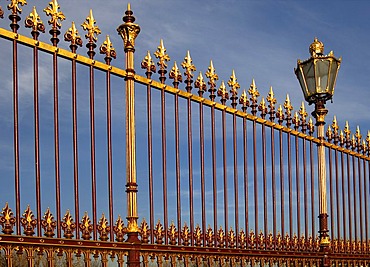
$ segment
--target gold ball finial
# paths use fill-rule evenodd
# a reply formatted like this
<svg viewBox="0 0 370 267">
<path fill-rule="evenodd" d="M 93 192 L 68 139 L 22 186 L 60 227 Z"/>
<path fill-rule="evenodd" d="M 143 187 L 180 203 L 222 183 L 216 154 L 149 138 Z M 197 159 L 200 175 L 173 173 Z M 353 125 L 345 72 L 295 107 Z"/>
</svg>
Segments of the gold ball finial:
<svg viewBox="0 0 370 267">
<path fill-rule="evenodd" d="M 316 57 L 318 55 L 323 55 L 324 53 L 324 45 L 321 41 L 320 42 L 316 36 L 314 39 L 314 42 L 310 45 L 309 50 L 310 53 L 312 57 Z"/>
</svg>

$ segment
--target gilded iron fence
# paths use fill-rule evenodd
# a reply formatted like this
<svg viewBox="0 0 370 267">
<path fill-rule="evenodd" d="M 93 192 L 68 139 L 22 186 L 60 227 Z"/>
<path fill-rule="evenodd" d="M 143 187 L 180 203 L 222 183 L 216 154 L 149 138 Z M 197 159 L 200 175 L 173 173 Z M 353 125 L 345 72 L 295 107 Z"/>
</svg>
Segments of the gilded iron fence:
<svg viewBox="0 0 370 267">
<path fill-rule="evenodd" d="M 98 50 L 105 56 L 103 63 L 95 59 L 99 31 L 91 11 L 82 27 L 87 33 L 87 57 L 76 53 L 82 41 L 74 22 L 63 38 L 69 43 L 70 51 L 59 47 L 60 23 L 65 17 L 55 0 L 44 11 L 50 18 L 51 44 L 37 40 L 45 28 L 35 8 L 25 20 L 26 27 L 31 28 L 31 38 L 19 34 L 20 8 L 26 1 L 13 1 L 8 5 L 11 31 L 0 28 L 1 46 L 7 46 L 13 55 L 3 64 L 2 79 L 11 78 L 10 88 L 2 88 L 3 147 L 2 182 L 1 201 L 4 207 L 0 216 L 2 231 L 0 238 L 0 264 L 7 266 L 101 266 L 141 265 L 146 266 L 184 266 L 313 265 L 369 265 L 369 157 L 370 135 L 363 139 L 358 128 L 352 136 L 348 124 L 340 131 L 336 118 L 326 131 L 326 142 L 314 137 L 315 127 L 303 103 L 298 111 L 294 113 L 288 95 L 283 105 L 277 105 L 272 87 L 265 98 L 259 98 L 260 94 L 253 80 L 248 90 L 238 95 L 239 84 L 234 71 L 227 83 L 220 82 L 212 61 L 207 71 L 194 78 L 196 70 L 188 51 L 182 64 L 183 74 L 175 61 L 172 68 L 168 68 L 169 57 L 162 41 L 154 54 L 148 53 L 141 63 L 145 76 L 138 74 L 140 70 L 134 68 L 135 39 L 140 31 L 129 5 L 118 31 L 123 39 L 126 58 L 125 69 L 112 66 L 111 62 L 117 55 L 108 36 Z M 317 145 L 325 145 L 327 168 L 329 225 L 319 225 L 319 194 Z M 32 63 L 30 83 L 26 84 L 21 76 Z M 26 85 L 33 88 L 31 105 L 24 98 Z M 29 62 L 19 62 L 20 54 L 32 55 Z M 329 229 L 329 242 L 325 243 L 317 234 L 325 235 Z M 51 82 L 42 84 L 43 74 Z M 126 223 L 118 214 L 126 214 Z M 158 82 L 153 78 L 158 71 Z M 12 156 L 14 162 L 6 164 Z M 159 60 L 155 65 L 152 56 Z"/>
</svg>

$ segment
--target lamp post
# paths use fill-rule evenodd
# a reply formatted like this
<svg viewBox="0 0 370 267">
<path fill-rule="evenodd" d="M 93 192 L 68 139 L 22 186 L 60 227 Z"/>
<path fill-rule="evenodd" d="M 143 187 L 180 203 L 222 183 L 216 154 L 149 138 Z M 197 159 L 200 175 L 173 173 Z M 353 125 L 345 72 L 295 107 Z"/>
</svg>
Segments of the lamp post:
<svg viewBox="0 0 370 267">
<path fill-rule="evenodd" d="M 310 58 L 304 61 L 298 60 L 295 72 L 303 92 L 305 99 L 310 105 L 315 103 L 315 108 L 312 114 L 316 120 L 318 144 L 318 168 L 319 190 L 319 227 L 320 247 L 321 251 L 327 252 L 329 248 L 330 242 L 328 232 L 327 193 L 326 186 L 326 171 L 325 148 L 323 144 L 325 138 L 324 133 L 325 117 L 328 111 L 325 107 L 326 101 L 332 99 L 336 80 L 341 61 L 341 58 L 335 58 L 332 50 L 328 55 L 324 55 L 324 44 L 316 38 L 309 48 L 311 56 Z"/>
</svg>

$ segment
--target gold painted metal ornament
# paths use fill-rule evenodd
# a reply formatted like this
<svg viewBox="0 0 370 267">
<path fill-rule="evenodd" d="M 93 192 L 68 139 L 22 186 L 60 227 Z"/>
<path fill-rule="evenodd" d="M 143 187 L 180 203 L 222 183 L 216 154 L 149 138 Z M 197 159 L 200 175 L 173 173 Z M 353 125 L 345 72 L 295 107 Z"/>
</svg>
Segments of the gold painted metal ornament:
<svg viewBox="0 0 370 267">
<path fill-rule="evenodd" d="M 32 11 L 26 19 L 25 22 L 25 26 L 28 28 L 32 28 L 32 31 L 37 32 L 37 31 L 44 32 L 45 32 L 45 27 L 39 15 L 36 10 L 36 7 L 34 6 Z"/>
<path fill-rule="evenodd" d="M 87 31 L 87 33 L 85 36 L 89 41 L 90 42 L 97 42 L 97 35 L 101 34 L 101 31 L 98 26 L 94 25 L 96 24 L 96 20 L 94 19 L 92 9 L 90 9 L 90 11 L 89 15 L 81 26 L 82 26 L 85 31 Z"/>
<path fill-rule="evenodd" d="M 22 9 L 18 6 L 20 5 L 22 6 L 27 5 L 27 1 L 25 0 L 11 0 L 11 3 L 7 5 L 8 10 L 12 10 L 12 14 L 22 13 Z"/>
<path fill-rule="evenodd" d="M 49 21 L 48 22 L 50 26 L 51 24 L 53 28 L 61 28 L 61 24 L 60 21 L 62 21 L 66 19 L 65 15 L 60 11 L 59 12 L 60 7 L 57 1 L 58 0 L 54 0 L 50 2 L 49 1 L 49 6 L 44 9 L 44 11 L 46 14 L 46 15 L 51 17 Z"/>
<path fill-rule="evenodd" d="M 140 33 L 140 29 L 139 25 L 134 23 L 135 19 L 135 17 L 133 17 L 133 13 L 131 10 L 130 4 L 128 4 L 127 9 L 123 18 L 123 20 L 125 23 L 120 25 L 117 29 L 118 33 L 122 38 L 124 43 L 124 47 L 125 51 L 128 50 L 134 50 L 135 44 L 135 40 L 139 33 Z"/>
</svg>

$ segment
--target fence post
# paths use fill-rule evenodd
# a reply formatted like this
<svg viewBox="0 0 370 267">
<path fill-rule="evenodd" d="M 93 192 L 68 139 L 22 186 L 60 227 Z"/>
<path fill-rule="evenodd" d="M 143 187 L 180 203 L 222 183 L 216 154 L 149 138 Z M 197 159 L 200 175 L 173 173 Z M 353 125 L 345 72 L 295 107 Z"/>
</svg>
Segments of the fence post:
<svg viewBox="0 0 370 267">
<path fill-rule="evenodd" d="M 135 83 L 134 78 L 135 73 L 134 66 L 135 39 L 140 31 L 140 26 L 134 23 L 135 19 L 128 3 L 127 9 L 123 18 L 124 23 L 117 28 L 118 33 L 122 37 L 124 44 L 124 50 L 126 57 L 126 73 L 127 71 L 126 82 L 126 177 L 127 181 L 126 185 L 127 199 L 127 236 L 128 234 L 127 242 L 133 243 L 133 249 L 129 251 L 127 263 L 129 267 L 140 266 L 140 256 L 138 248 L 135 244 L 141 243 L 138 237 L 139 231 L 137 220 L 138 220 L 137 209 L 137 194 L 136 171 L 135 124 L 134 90 Z"/>
<path fill-rule="evenodd" d="M 318 145 L 318 167 L 319 189 L 319 223 L 320 245 L 320 251 L 325 253 L 324 257 L 322 260 L 322 266 L 330 266 L 330 261 L 328 257 L 330 241 L 329 242 L 328 227 L 328 216 L 327 207 L 326 170 L 325 147 L 323 144 L 325 140 L 324 128 L 325 122 L 325 117 L 329 111 L 325 107 L 323 101 L 318 101 L 315 105 L 315 109 L 312 115 L 316 118 L 317 134 L 317 138 L 321 141 Z"/>
</svg>

